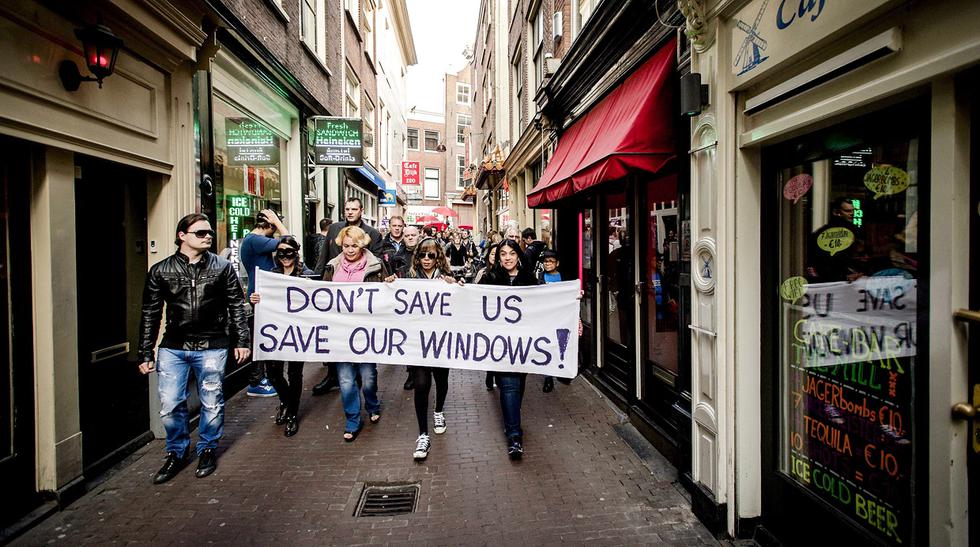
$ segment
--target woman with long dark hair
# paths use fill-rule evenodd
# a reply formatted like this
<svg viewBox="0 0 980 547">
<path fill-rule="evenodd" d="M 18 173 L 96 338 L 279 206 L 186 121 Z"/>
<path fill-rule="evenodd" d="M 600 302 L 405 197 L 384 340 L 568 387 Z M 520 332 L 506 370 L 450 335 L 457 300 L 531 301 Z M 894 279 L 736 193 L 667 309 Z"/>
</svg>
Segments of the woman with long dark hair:
<svg viewBox="0 0 980 547">
<path fill-rule="evenodd" d="M 511 459 L 520 459 L 524 453 L 523 440 L 523 432 L 521 428 L 521 410 L 527 373 L 497 372 L 495 374 L 500 393 L 500 404 L 504 423 L 508 454 Z M 481 284 L 508 286 L 531 286 L 538 285 L 537 279 L 530 269 L 521 267 L 522 251 L 519 243 L 513 239 L 504 239 L 496 250 L 493 267 L 481 278 Z"/>
<path fill-rule="evenodd" d="M 290 437 L 298 433 L 298 407 L 302 391 L 303 362 L 268 361 L 266 365 L 266 374 L 281 400 L 275 418 L 275 424 L 280 425 L 285 424 L 284 436 Z M 313 275 L 312 271 L 305 266 L 299 257 L 300 243 L 293 237 L 288 235 L 281 237 L 274 255 L 275 266 L 272 272 L 288 276 L 296 277 Z M 250 296 L 250 302 L 254 305 L 260 303 L 260 294 L 254 291 Z M 283 368 L 286 367 L 288 380 L 283 375 Z"/>
<path fill-rule="evenodd" d="M 433 430 L 435 434 L 443 434 L 447 429 L 444 407 L 448 392 L 448 384 L 449 368 L 414 366 L 414 404 L 419 430 L 413 455 L 415 460 L 422 460 L 426 458 L 431 445 L 428 426 L 429 391 L 434 377 L 436 387 L 436 399 L 433 417 Z M 424 279 L 441 280 L 448 283 L 456 283 L 449 263 L 442 245 L 435 238 L 426 238 L 417 245 L 412 257 L 412 261 L 404 278 L 411 279 Z M 385 280 L 389 282 L 396 280 L 393 274 Z"/>
</svg>

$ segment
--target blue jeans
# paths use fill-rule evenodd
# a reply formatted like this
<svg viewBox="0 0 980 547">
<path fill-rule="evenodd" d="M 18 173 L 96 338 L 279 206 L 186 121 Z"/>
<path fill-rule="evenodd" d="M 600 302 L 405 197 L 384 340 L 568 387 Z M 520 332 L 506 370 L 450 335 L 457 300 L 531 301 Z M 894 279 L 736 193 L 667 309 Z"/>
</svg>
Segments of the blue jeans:
<svg viewBox="0 0 980 547">
<path fill-rule="evenodd" d="M 508 373 L 496 372 L 496 381 L 500 394 L 500 403 L 506 437 L 510 440 L 514 437 L 522 437 L 523 433 L 521 426 L 521 409 L 526 379 L 526 373 Z"/>
<path fill-rule="evenodd" d="M 186 401 L 188 394 L 187 385 L 190 369 L 194 370 L 201 405 L 199 427 L 199 440 L 195 449 L 198 455 L 207 448 L 215 448 L 223 432 L 224 411 L 223 382 L 228 349 L 218 349 L 193 351 L 159 348 L 156 365 L 158 373 L 158 390 L 161 402 L 160 416 L 166 431 L 166 452 L 174 452 L 183 457 L 190 443 L 188 410 Z"/>
<path fill-rule="evenodd" d="M 361 426 L 361 403 L 360 391 L 363 390 L 365 410 L 370 414 L 379 413 L 381 408 L 377 395 L 377 371 L 376 364 L 370 363 L 360 363 L 338 362 L 336 365 L 342 402 L 346 418 L 345 431 L 357 431 Z M 362 388 L 359 392 L 356 382 L 356 378 L 358 371 L 360 374 Z"/>
</svg>

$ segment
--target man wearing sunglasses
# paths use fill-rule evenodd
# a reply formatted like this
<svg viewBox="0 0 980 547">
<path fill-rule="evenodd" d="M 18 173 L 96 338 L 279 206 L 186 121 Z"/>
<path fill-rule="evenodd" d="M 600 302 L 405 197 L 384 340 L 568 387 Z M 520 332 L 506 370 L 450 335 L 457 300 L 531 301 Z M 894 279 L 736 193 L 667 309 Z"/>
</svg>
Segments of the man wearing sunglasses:
<svg viewBox="0 0 980 547">
<path fill-rule="evenodd" d="M 210 475 L 217 467 L 216 448 L 223 431 L 224 403 L 222 385 L 229 348 L 234 348 L 234 357 L 239 364 L 244 363 L 250 355 L 250 336 L 245 313 L 243 292 L 233 265 L 228 261 L 210 252 L 215 235 L 206 216 L 194 213 L 186 216 L 177 224 L 175 244 L 179 247 L 178 252 L 151 267 L 145 281 L 140 327 L 140 370 L 144 375 L 159 370 L 158 389 L 161 402 L 161 417 L 166 433 L 166 461 L 153 480 L 156 485 L 170 480 L 187 464 L 190 445 L 187 387 L 189 373 L 193 369 L 201 404 L 198 441 L 196 447 L 199 463 L 195 474 L 199 479 Z M 155 356 L 154 352 L 164 307 L 166 303 L 166 330 Z"/>
<path fill-rule="evenodd" d="M 268 208 L 257 213 L 254 229 L 243 238 L 239 246 L 239 256 L 248 276 L 248 287 L 246 298 L 254 292 L 255 282 L 255 268 L 264 271 L 272 271 L 275 267 L 273 256 L 280 240 L 274 236 L 277 231 L 282 235 L 289 235 L 279 216 L 273 211 Z M 260 362 L 252 362 L 249 374 L 249 386 L 246 391 L 246 395 L 252 397 L 275 397 L 277 392 L 266 377 L 264 363 Z"/>
</svg>

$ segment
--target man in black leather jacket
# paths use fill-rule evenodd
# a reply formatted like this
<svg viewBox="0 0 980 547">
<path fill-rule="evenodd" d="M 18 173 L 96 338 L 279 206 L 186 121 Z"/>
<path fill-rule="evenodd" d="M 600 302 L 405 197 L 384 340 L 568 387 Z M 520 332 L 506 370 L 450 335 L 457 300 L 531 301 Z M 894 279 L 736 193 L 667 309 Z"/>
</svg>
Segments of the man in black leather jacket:
<svg viewBox="0 0 980 547">
<path fill-rule="evenodd" d="M 178 252 L 151 267 L 146 277 L 140 327 L 140 370 L 144 375 L 158 370 L 158 390 L 161 401 L 161 416 L 166 432 L 166 462 L 153 479 L 156 485 L 170 480 L 187 464 L 190 441 L 186 388 L 189 372 L 193 369 L 201 402 L 199 438 L 196 449 L 199 460 L 196 476 L 201 479 L 216 470 L 216 448 L 223 431 L 224 403 L 222 385 L 229 348 L 233 348 L 237 363 L 244 363 L 250 355 L 250 336 L 245 313 L 243 291 L 234 268 L 230 262 L 210 252 L 215 235 L 206 216 L 190 213 L 177 224 L 175 243 L 179 246 Z M 164 305 L 167 309 L 166 329 L 156 358 L 154 352 Z"/>
</svg>

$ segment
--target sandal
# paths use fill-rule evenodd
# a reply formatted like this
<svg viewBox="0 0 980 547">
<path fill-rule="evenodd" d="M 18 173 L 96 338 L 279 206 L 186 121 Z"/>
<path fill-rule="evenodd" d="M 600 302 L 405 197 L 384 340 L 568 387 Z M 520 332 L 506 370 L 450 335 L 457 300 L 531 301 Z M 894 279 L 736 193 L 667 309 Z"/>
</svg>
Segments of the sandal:
<svg viewBox="0 0 980 547">
<path fill-rule="evenodd" d="M 358 430 L 352 431 L 347 431 L 345 430 L 343 434 L 343 438 L 345 442 L 353 442 L 356 438 L 360 432 L 361 428 L 356 429 Z"/>
<path fill-rule="evenodd" d="M 371 414 L 369 419 L 372 424 L 376 424 L 380 421 L 381 417 L 380 413 L 375 413 L 377 414 Z"/>
</svg>

